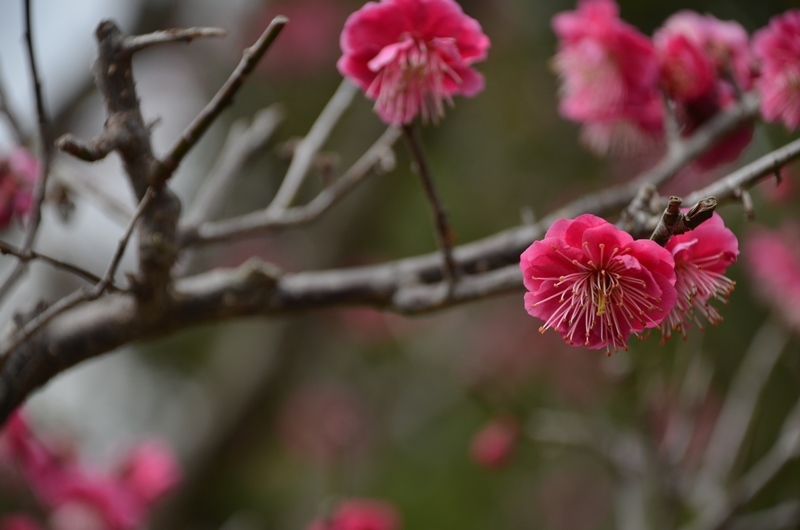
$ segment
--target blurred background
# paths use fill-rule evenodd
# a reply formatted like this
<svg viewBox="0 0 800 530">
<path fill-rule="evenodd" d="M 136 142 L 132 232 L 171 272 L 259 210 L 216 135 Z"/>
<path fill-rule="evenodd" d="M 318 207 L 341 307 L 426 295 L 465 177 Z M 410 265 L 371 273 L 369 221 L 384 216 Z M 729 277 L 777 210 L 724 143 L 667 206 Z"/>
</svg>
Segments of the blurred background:
<svg viewBox="0 0 800 530">
<path fill-rule="evenodd" d="M 72 438 L 82 459 L 110 466 L 124 448 L 155 433 L 176 450 L 186 473 L 183 484 L 152 514 L 153 529 L 300 529 L 344 497 L 387 499 L 401 512 L 404 528 L 592 530 L 629 527 L 639 511 L 666 529 L 691 519 L 691 510 L 674 504 L 666 471 L 693 476 L 715 450 L 713 429 L 747 363 L 768 357 L 756 395 L 757 410 L 738 419 L 746 432 L 737 448 L 732 477 L 743 475 L 771 448 L 799 394 L 800 358 L 796 335 L 758 291 L 742 257 L 728 272 L 737 283 L 720 326 L 660 345 L 656 336 L 612 355 L 565 346 L 555 333 L 538 334 L 539 323 L 525 314 L 520 293 L 411 319 L 358 308 L 268 319 L 247 319 L 188 330 L 162 340 L 133 345 L 66 372 L 25 405 L 38 430 Z M 219 26 L 228 30 L 227 38 L 157 47 L 136 55 L 135 73 L 145 119 L 157 121 L 152 137 L 157 153 L 163 153 L 219 87 L 274 15 L 285 14 L 291 21 L 231 107 L 181 167 L 173 182 L 182 199 L 189 203 L 220 149 L 231 124 L 277 102 L 286 116 L 267 148 L 239 177 L 219 217 L 241 214 L 268 204 L 288 166 L 293 142 L 305 134 L 342 79 L 335 68 L 343 20 L 363 2 L 345 0 L 217 1 L 211 0 L 83 0 L 79 10 L 69 3 L 34 1 L 35 36 L 46 100 L 57 134 L 69 132 L 88 139 L 101 131 L 105 114 L 89 68 L 95 54 L 93 31 L 100 19 L 113 18 L 129 34 L 186 26 Z M 556 48 L 550 21 L 555 13 L 575 7 L 570 0 L 460 0 L 465 12 L 478 20 L 493 43 L 487 61 L 476 66 L 486 77 L 486 90 L 474 99 L 458 98 L 441 124 L 424 129 L 425 145 L 459 242 L 468 242 L 543 215 L 574 197 L 631 178 L 653 161 L 594 157 L 578 143 L 578 128 L 557 115 L 557 83 L 548 63 Z M 396 168 L 374 176 L 315 225 L 255 239 L 210 247 L 197 256 L 194 270 L 237 265 L 254 255 L 292 271 L 372 263 L 430 252 L 436 244 L 427 207 L 403 144 L 396 144 Z M 65 221 L 55 208 L 47 208 L 38 248 L 102 274 L 126 221 L 81 192 L 74 194 L 75 209 Z M 740 22 L 750 33 L 795 4 L 793 0 L 687 1 L 622 1 L 621 16 L 649 36 L 674 11 L 691 9 Z M 24 53 L 21 1 L 0 2 L 0 75 L 11 105 L 33 139 L 36 119 Z M 367 100 L 359 93 L 323 150 L 330 155 L 309 182 L 306 199 L 332 174 L 341 174 L 384 130 Z M 92 166 L 58 155 L 55 177 L 95 183 L 130 209 L 135 205 L 116 156 Z M 38 265 L 2 308 L 2 322 L 42 299 L 51 301 L 78 286 L 73 279 Z M 797 165 L 787 168 L 780 194 L 767 182 L 754 191 L 758 226 L 776 227 L 795 216 Z M 743 509 L 753 513 L 800 498 L 799 467 L 792 463 Z M 758 125 L 753 143 L 738 162 L 702 177 L 708 181 L 787 142 L 790 138 L 781 127 Z M 719 209 L 743 244 L 756 227 L 744 220 L 740 204 Z M 664 440 L 678 422 L 684 427 L 681 452 L 664 456 L 677 445 Z M 0 153 L 12 149 L 12 135 L 3 131 Z M 16 242 L 22 233 L 18 226 L 1 237 Z"/>
</svg>

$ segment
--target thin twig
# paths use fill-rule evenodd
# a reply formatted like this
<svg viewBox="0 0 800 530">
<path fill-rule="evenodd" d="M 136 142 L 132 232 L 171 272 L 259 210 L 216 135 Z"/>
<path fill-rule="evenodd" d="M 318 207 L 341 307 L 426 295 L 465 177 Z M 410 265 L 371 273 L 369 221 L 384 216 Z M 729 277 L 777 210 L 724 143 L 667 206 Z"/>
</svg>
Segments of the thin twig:
<svg viewBox="0 0 800 530">
<path fill-rule="evenodd" d="M 420 176 L 430 210 L 435 223 L 436 235 L 442 254 L 445 272 L 445 276 L 452 282 L 458 281 L 458 271 L 452 252 L 454 235 L 448 221 L 448 216 L 435 184 L 417 128 L 412 124 L 402 127 L 415 164 L 416 173 Z"/>
<path fill-rule="evenodd" d="M 784 421 L 780 434 L 772 447 L 744 476 L 730 487 L 730 493 L 720 502 L 715 503 L 695 522 L 686 526 L 683 530 L 722 530 L 728 528 L 732 520 L 740 509 L 751 501 L 764 490 L 779 473 L 784 470 L 789 463 L 800 457 L 800 401 L 799 399 Z"/>
<path fill-rule="evenodd" d="M 182 222 L 188 225 L 196 225 L 215 217 L 220 207 L 228 196 L 229 188 L 245 167 L 258 155 L 262 153 L 264 148 L 283 119 L 285 114 L 279 105 L 273 105 L 256 113 L 250 124 L 246 126 L 243 122 L 236 122 L 231 129 L 214 166 L 195 195 L 188 208 Z"/>
<path fill-rule="evenodd" d="M 25 38 L 31 74 L 33 82 L 36 105 L 41 155 L 40 164 L 40 174 L 35 185 L 33 207 L 22 247 L 24 253 L 30 251 L 33 247 L 42 218 L 42 208 L 46 193 L 47 184 L 53 152 L 53 143 L 51 137 L 49 121 L 45 108 L 41 83 L 36 60 L 32 33 L 31 8 L 32 0 L 25 0 Z M 18 261 L 0 285 L 0 302 L 4 299 L 27 270 L 28 263 L 24 261 Z"/>
<path fill-rule="evenodd" d="M 320 217 L 361 182 L 391 151 L 392 146 L 400 137 L 400 130 L 390 126 L 379 138 L 343 175 L 322 191 L 307 205 L 291 207 L 276 215 L 272 215 L 262 210 L 243 216 L 212 223 L 205 223 L 198 226 L 187 226 L 183 228 L 180 237 L 182 246 L 192 246 L 232 240 L 273 230 L 312 223 Z"/>
<path fill-rule="evenodd" d="M 167 155 L 158 165 L 155 182 L 161 184 L 170 178 L 188 152 L 199 140 L 223 110 L 233 102 L 234 97 L 288 21 L 287 17 L 279 16 L 274 18 L 254 45 L 244 50 L 242 59 L 224 84 L 204 108 L 183 132 L 180 138 Z"/>
<path fill-rule="evenodd" d="M 150 204 L 157 195 L 154 187 L 149 187 L 136 209 L 129 223 L 123 236 L 118 243 L 115 253 L 103 277 L 96 287 L 98 297 L 112 284 L 114 276 L 123 256 L 136 224 Z"/>
<path fill-rule="evenodd" d="M 267 208 L 268 213 L 273 214 L 288 208 L 294 200 L 312 165 L 316 155 L 328 138 L 331 132 L 351 103 L 357 91 L 356 87 L 345 78 L 340 84 L 336 91 L 312 126 L 307 136 L 300 141 L 295 149 L 295 153 L 286 175 L 275 197 Z"/>
<path fill-rule="evenodd" d="M 30 250 L 26 252 L 3 241 L 0 241 L 0 254 L 14 256 L 23 262 L 27 262 L 37 260 L 45 262 L 58 269 L 69 273 L 79 277 L 93 284 L 99 282 L 100 278 L 94 274 L 76 265 Z"/>
<path fill-rule="evenodd" d="M 144 35 L 128 36 L 125 41 L 125 46 L 132 54 L 150 46 L 167 43 L 178 42 L 184 42 L 188 43 L 197 38 L 220 38 L 224 37 L 228 34 L 224 29 L 209 27 L 194 27 L 190 28 L 181 28 L 157 31 L 152 32 Z"/>
<path fill-rule="evenodd" d="M 69 189 L 74 191 L 90 200 L 93 205 L 97 206 L 118 221 L 124 227 L 133 215 L 134 211 L 133 205 L 114 196 L 97 184 L 94 179 L 88 177 L 83 173 L 64 163 L 56 163 L 53 172 L 53 177 L 56 181 Z"/>
<path fill-rule="evenodd" d="M 731 384 L 705 453 L 705 472 L 724 483 L 731 475 L 737 456 L 743 448 L 746 435 L 757 412 L 758 399 L 790 337 L 786 330 L 779 326 L 771 319 L 767 319 L 752 340 L 739 366 L 735 378 Z"/>
<path fill-rule="evenodd" d="M 11 344 L 5 349 L 0 359 L 4 359 L 20 345 L 37 332 L 54 318 L 81 303 L 96 300 L 113 285 L 113 279 L 115 275 L 137 222 L 156 195 L 155 190 L 151 187 L 146 191 L 117 246 L 115 253 L 102 278 L 93 287 L 84 287 L 59 300 L 35 317 L 13 335 Z"/>
</svg>

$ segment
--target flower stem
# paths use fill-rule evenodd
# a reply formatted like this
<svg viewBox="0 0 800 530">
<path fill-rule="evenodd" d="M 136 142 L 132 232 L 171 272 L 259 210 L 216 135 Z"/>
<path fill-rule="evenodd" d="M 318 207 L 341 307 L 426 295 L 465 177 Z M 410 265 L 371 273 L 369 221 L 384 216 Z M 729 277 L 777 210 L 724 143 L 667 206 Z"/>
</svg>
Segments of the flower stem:
<svg viewBox="0 0 800 530">
<path fill-rule="evenodd" d="M 421 180 L 435 224 L 437 239 L 444 259 L 444 276 L 454 283 L 458 279 L 457 267 L 452 253 L 453 239 L 453 233 L 450 227 L 447 214 L 435 185 L 417 127 L 412 124 L 403 125 L 403 131 L 415 164 L 415 169 Z"/>
</svg>

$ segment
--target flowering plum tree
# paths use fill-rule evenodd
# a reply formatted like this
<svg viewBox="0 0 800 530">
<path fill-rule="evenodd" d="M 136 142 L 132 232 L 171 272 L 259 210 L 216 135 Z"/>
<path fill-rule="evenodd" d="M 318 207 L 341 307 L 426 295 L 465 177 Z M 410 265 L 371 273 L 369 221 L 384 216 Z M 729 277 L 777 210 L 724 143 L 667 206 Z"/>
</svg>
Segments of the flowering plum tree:
<svg viewBox="0 0 800 530">
<path fill-rule="evenodd" d="M 404 527 L 481 528 L 794 528 L 800 524 L 796 482 L 784 480 L 800 456 L 800 402 L 797 361 L 787 346 L 800 328 L 800 262 L 797 227 L 786 219 L 780 231 L 744 225 L 742 218 L 773 224 L 793 211 L 750 191 L 763 181 L 791 179 L 800 141 L 785 139 L 800 127 L 800 9 L 764 14 L 761 29 L 684 9 L 669 16 L 649 35 L 624 18 L 616 0 L 578 0 L 555 8 L 522 1 L 387 0 L 335 3 L 298 2 L 295 42 L 312 42 L 271 70 L 258 67 L 293 21 L 274 15 L 215 94 L 165 141 L 158 136 L 180 119 L 177 105 L 191 98 L 173 86 L 147 91 L 147 60 L 165 60 L 178 43 L 225 36 L 221 28 L 193 27 L 129 33 L 111 19 L 97 23 L 94 80 L 104 116 L 82 110 L 82 95 L 52 115 L 38 56 L 32 0 L 23 0 L 23 29 L 37 125 L 33 134 L 0 85 L 0 110 L 9 138 L 0 167 L 0 252 L 5 256 L 0 301 L 9 318 L 0 348 L 0 529 L 277 528 L 320 530 L 399 530 Z M 186 364 L 171 368 L 136 357 L 147 374 L 122 401 L 150 401 L 167 420 L 163 441 L 133 442 L 124 462 L 102 469 L 71 443 L 45 433 L 19 407 L 55 389 L 54 377 L 134 344 L 151 352 L 169 345 Z M 551 19 L 547 53 L 559 90 L 519 72 L 540 66 L 518 44 L 533 33 L 522 23 L 526 9 Z M 303 120 L 333 73 L 339 86 L 302 139 L 286 137 L 277 150 L 267 149 L 286 115 Z M 64 252 L 57 234 L 97 207 L 124 221 L 107 248 L 86 233 L 109 222 L 86 222 Z M 153 79 L 185 76 L 193 86 L 228 59 L 205 53 L 152 69 Z M 85 177 L 114 152 L 128 201 L 102 178 Z M 84 387 L 79 417 L 100 424 L 89 408 L 125 391 L 107 383 L 100 396 Z M 376 175 L 401 173 L 398 162 L 408 161 L 422 188 Z M 608 162 L 585 158 L 556 114 L 580 127 L 578 142 Z M 245 317 L 262 317 L 252 337 L 227 322 Z M 259 97 L 288 103 L 256 110 L 247 89 L 255 84 Z M 152 121 L 147 104 L 159 96 L 174 97 Z M 336 34 L 341 55 L 335 64 L 321 40 Z M 243 34 L 260 13 L 228 5 L 239 13 Z M 433 224 L 430 229 L 410 193 L 422 196 Z M 507 218 L 510 203 L 524 211 L 521 224 Z M 785 349 L 788 380 L 774 370 Z M 280 76 L 302 59 L 302 77 Z M 596 180 L 578 175 L 606 171 L 616 177 Z M 241 468 L 248 479 L 229 479 L 228 468 Z M 529 93 L 549 96 L 532 111 Z M 81 259 L 101 245 L 104 259 Z M 250 508 L 229 507 L 244 498 L 254 499 Z M 44 268 L 60 274 L 51 289 Z M 223 127 L 230 113 L 249 116 Z M 534 169 L 520 161 L 535 152 Z M 330 67 L 316 79 L 313 65 Z M 426 315 L 414 323 L 396 316 Z M 438 247 L 425 249 L 431 231 Z"/>
</svg>

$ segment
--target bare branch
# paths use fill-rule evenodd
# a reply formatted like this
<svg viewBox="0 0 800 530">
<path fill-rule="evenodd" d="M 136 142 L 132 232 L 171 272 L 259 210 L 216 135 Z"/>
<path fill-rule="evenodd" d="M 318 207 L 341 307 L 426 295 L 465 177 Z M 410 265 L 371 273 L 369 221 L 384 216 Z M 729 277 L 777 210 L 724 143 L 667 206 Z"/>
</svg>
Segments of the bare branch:
<svg viewBox="0 0 800 530">
<path fill-rule="evenodd" d="M 230 186 L 246 165 L 250 163 L 254 157 L 262 153 L 265 146 L 285 116 L 281 106 L 273 105 L 256 113 L 251 123 L 247 126 L 240 122 L 233 124 L 216 163 L 195 196 L 181 222 L 187 225 L 196 225 L 213 218 L 227 197 Z"/>
<path fill-rule="evenodd" d="M 97 299 L 113 286 L 113 280 L 136 224 L 156 196 L 155 189 L 149 188 L 130 221 L 126 230 L 119 242 L 115 253 L 103 277 L 91 288 L 83 288 L 59 300 L 35 317 L 21 329 L 11 336 L 11 344 L 2 350 L 4 354 L 0 354 L 0 361 L 4 360 L 22 344 L 56 317 L 82 303 L 92 301 Z"/>
<path fill-rule="evenodd" d="M 312 126 L 307 136 L 300 141 L 295 149 L 295 153 L 285 178 L 273 200 L 267 208 L 267 214 L 276 214 L 288 208 L 295 198 L 310 169 L 316 155 L 327 140 L 331 132 L 351 103 L 358 89 L 345 78 L 340 84 L 336 91 Z"/>
<path fill-rule="evenodd" d="M 288 21 L 287 17 L 279 16 L 274 18 L 253 46 L 244 50 L 242 59 L 228 79 L 207 105 L 189 125 L 167 155 L 158 165 L 156 170 L 155 181 L 159 186 L 170 178 L 188 152 L 199 140 L 223 110 L 233 102 L 234 97 Z"/>
<path fill-rule="evenodd" d="M 448 219 L 448 215 L 445 209 L 439 193 L 435 185 L 430 167 L 417 129 L 413 124 L 402 127 L 415 164 L 415 171 L 420 177 L 431 215 L 434 221 L 435 233 L 442 255 L 445 272 L 448 282 L 456 282 L 458 278 L 458 271 L 452 253 L 454 235 Z"/>
<path fill-rule="evenodd" d="M 125 48 L 132 53 L 137 52 L 150 46 L 167 43 L 180 42 L 184 42 L 188 43 L 197 38 L 224 38 L 228 33 L 223 29 L 219 28 L 201 27 L 194 27 L 192 28 L 181 28 L 158 31 L 143 35 L 133 36 L 128 36 L 125 41 Z"/>
<path fill-rule="evenodd" d="M 69 133 L 58 138 L 55 145 L 58 149 L 87 162 L 94 162 L 103 159 L 118 147 L 120 139 L 118 134 L 111 133 L 108 124 L 102 135 L 96 139 L 88 142 L 84 141 Z"/>
<path fill-rule="evenodd" d="M 747 504 L 763 491 L 776 476 L 791 462 L 800 457 L 800 399 L 787 416 L 778 439 L 770 450 L 759 460 L 757 464 L 738 481 L 731 486 L 730 491 L 720 502 L 713 503 L 702 515 L 697 521 L 686 526 L 684 530 L 722 530 L 730 527 L 731 522 L 738 510 Z"/>
<path fill-rule="evenodd" d="M 730 477 L 737 457 L 744 446 L 745 438 L 757 410 L 757 403 L 763 389 L 790 337 L 788 333 L 771 319 L 767 319 L 755 336 L 747 349 L 728 392 L 719 417 L 716 422 L 705 456 L 705 472 L 723 482 Z"/>
<path fill-rule="evenodd" d="M 187 226 L 182 229 L 180 239 L 182 246 L 202 245 L 226 241 L 231 241 L 293 226 L 308 224 L 317 220 L 336 203 L 354 188 L 377 166 L 391 153 L 391 147 L 400 138 L 400 130 L 390 126 L 377 141 L 338 179 L 322 191 L 307 205 L 289 208 L 277 214 L 270 214 L 264 210 L 259 211 L 239 217 L 213 223 L 205 223 L 198 226 Z"/>
<path fill-rule="evenodd" d="M 27 262 L 37 260 L 47 263 L 55 268 L 59 269 L 79 277 L 93 284 L 99 282 L 100 278 L 88 271 L 80 267 L 49 256 L 30 250 L 26 252 L 22 249 L 17 248 L 3 241 L 0 241 L 0 254 L 14 256 L 23 262 Z"/>
</svg>

